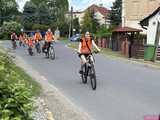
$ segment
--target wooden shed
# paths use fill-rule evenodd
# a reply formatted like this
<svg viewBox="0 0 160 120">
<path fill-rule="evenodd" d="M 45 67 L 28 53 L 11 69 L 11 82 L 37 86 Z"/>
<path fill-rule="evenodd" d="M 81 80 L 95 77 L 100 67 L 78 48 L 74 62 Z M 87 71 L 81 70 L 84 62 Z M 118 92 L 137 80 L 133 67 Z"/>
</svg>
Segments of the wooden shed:
<svg viewBox="0 0 160 120">
<path fill-rule="evenodd" d="M 122 54 L 124 54 L 128 57 L 130 58 L 131 57 L 136 57 L 137 48 L 139 50 L 141 46 L 142 46 L 145 41 L 143 40 L 139 40 L 140 33 L 139 35 L 139 33 L 143 31 L 140 29 L 133 28 L 129 27 L 122 27 L 120 26 L 118 27 L 112 31 L 112 50 L 115 51 L 122 51 Z"/>
</svg>

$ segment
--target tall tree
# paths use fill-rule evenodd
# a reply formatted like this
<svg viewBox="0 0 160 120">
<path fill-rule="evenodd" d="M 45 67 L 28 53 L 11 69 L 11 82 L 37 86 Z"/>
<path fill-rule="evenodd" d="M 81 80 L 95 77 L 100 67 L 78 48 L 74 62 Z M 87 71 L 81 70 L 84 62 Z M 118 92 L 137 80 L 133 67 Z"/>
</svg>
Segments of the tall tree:
<svg viewBox="0 0 160 120">
<path fill-rule="evenodd" d="M 111 25 L 114 26 L 116 26 L 122 23 L 122 16 L 121 18 L 122 14 L 122 0 L 116 0 L 113 4 L 112 8 L 111 6 L 111 11 L 109 17 L 111 21 Z"/>
<path fill-rule="evenodd" d="M 4 0 L 0 0 L 0 24 L 2 25 L 4 21 L 14 20 L 16 15 L 19 13 L 18 10 L 18 6 L 15 0 L 6 0 L 8 1 Z"/>
<path fill-rule="evenodd" d="M 74 20 L 73 18 L 73 26 L 75 30 L 76 28 L 76 31 L 79 31 L 80 27 L 79 20 L 79 18 L 75 18 Z"/>
<path fill-rule="evenodd" d="M 64 18 L 65 14 L 68 9 L 68 0 L 31 0 L 29 1 L 25 4 L 23 13 L 24 17 L 24 21 L 28 21 L 27 17 L 28 19 L 29 17 L 29 25 L 30 23 L 37 24 L 49 25 L 52 24 L 61 23 L 64 22 Z M 60 24 L 56 24 L 58 25 Z M 52 26 L 54 26 L 53 24 Z"/>
<path fill-rule="evenodd" d="M 34 23 L 36 22 L 36 6 L 32 1 L 28 1 L 28 3 L 27 1 L 24 7 L 23 16 L 23 24 L 25 28 L 30 28 L 33 24 Z"/>
<path fill-rule="evenodd" d="M 99 25 L 98 21 L 95 17 L 94 12 L 93 12 L 89 10 L 87 11 L 86 12 L 83 19 L 82 24 L 82 29 L 84 32 L 87 31 L 94 33 L 96 33 L 97 29 L 97 28 Z"/>
</svg>

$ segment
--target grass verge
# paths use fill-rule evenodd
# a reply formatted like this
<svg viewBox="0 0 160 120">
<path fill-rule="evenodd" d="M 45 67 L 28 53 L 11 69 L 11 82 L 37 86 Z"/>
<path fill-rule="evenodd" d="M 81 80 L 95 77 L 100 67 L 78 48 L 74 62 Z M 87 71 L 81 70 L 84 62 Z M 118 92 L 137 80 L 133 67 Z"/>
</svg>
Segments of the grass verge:
<svg viewBox="0 0 160 120">
<path fill-rule="evenodd" d="M 111 57 L 111 58 L 124 60 L 128 62 L 134 62 L 140 64 L 144 64 L 144 66 L 153 67 L 151 68 L 156 68 L 160 69 L 160 61 L 153 62 L 149 61 L 144 61 L 144 59 L 138 59 L 132 58 L 130 59 L 128 58 L 124 55 L 119 52 L 112 51 L 111 49 L 107 48 L 101 48 L 101 52 L 103 55 Z M 78 43 L 74 42 L 76 43 L 69 43 L 68 46 L 73 49 L 77 49 L 78 47 Z"/>
<path fill-rule="evenodd" d="M 20 68 L 16 66 L 10 57 L 5 53 L 0 51 L 0 119 L 3 120 L 32 120 L 32 113 L 34 109 L 34 106 L 33 97 L 35 97 L 39 95 L 41 90 L 41 86 L 36 82 L 27 74 Z"/>
</svg>

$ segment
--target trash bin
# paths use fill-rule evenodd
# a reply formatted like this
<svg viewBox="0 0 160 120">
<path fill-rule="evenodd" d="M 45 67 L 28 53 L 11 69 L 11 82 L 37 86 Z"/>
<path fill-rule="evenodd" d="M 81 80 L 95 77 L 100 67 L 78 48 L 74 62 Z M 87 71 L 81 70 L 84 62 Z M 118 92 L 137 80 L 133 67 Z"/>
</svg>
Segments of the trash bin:
<svg viewBox="0 0 160 120">
<path fill-rule="evenodd" d="M 147 61 L 152 61 L 154 57 L 155 53 L 155 46 L 153 45 L 145 45 L 144 48 L 145 48 L 144 51 L 144 60 Z"/>
</svg>

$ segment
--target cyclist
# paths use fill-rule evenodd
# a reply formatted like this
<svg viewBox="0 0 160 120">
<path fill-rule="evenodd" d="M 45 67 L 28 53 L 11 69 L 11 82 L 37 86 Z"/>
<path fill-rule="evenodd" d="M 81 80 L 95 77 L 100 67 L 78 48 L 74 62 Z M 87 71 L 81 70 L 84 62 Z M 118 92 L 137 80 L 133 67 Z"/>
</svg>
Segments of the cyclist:
<svg viewBox="0 0 160 120">
<path fill-rule="evenodd" d="M 78 50 L 79 56 L 81 59 L 81 68 L 79 72 L 81 75 L 82 73 L 82 68 L 85 63 L 87 63 L 86 56 L 87 58 L 87 56 L 92 54 L 92 50 L 91 52 L 92 48 L 92 45 L 95 47 L 98 52 L 100 52 L 100 50 L 96 44 L 95 43 L 93 38 L 89 32 L 86 32 L 84 37 L 84 35 L 82 35 L 82 36 L 79 43 L 79 47 Z M 91 56 L 91 60 L 94 62 L 93 56 Z"/>
<path fill-rule="evenodd" d="M 17 45 L 16 46 L 16 41 L 18 38 L 15 32 L 12 32 L 11 36 L 12 46 L 13 49 L 16 49 Z"/>
<path fill-rule="evenodd" d="M 36 46 L 37 52 L 41 53 L 40 52 L 38 49 L 41 49 L 40 48 L 40 41 L 42 40 L 42 36 L 40 32 L 38 31 L 40 30 L 37 30 L 34 36 L 35 46 Z M 39 47 L 39 48 L 38 48 L 38 47 Z"/>
<path fill-rule="evenodd" d="M 50 28 L 49 28 L 45 35 L 45 43 L 43 47 L 43 53 L 46 48 L 47 50 L 47 54 L 49 51 L 49 49 L 51 44 L 54 39 L 54 36 Z"/>
<path fill-rule="evenodd" d="M 24 48 L 25 46 L 26 35 L 23 31 L 19 36 L 19 41 L 20 47 L 22 44 Z"/>
<path fill-rule="evenodd" d="M 33 44 L 33 37 L 27 37 L 27 39 L 28 51 L 30 55 L 33 55 L 33 51 L 32 50 L 34 45 Z"/>
<path fill-rule="evenodd" d="M 35 43 L 36 42 L 38 42 L 42 40 L 42 36 L 40 32 L 38 31 L 40 30 L 37 30 L 34 36 Z"/>
</svg>

